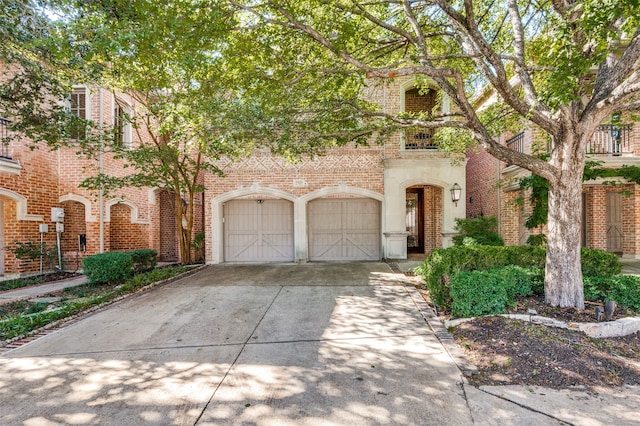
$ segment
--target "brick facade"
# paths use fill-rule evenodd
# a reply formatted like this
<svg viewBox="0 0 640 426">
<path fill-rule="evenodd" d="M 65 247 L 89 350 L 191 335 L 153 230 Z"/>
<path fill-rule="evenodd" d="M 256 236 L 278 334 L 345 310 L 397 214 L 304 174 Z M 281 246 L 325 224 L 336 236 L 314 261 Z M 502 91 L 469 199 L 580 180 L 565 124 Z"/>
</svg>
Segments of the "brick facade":
<svg viewBox="0 0 640 426">
<path fill-rule="evenodd" d="M 296 252 L 305 252 L 306 216 L 299 216 L 308 202 L 317 198 L 369 198 L 379 201 L 380 221 L 381 257 L 406 258 L 404 202 L 406 188 L 418 186 L 423 188 L 425 253 L 449 243 L 455 217 L 464 216 L 464 203 L 459 207 L 453 206 L 448 198 L 448 190 L 455 183 L 464 183 L 464 167 L 452 164 L 447 154 L 436 149 L 425 150 L 405 149 L 406 133 L 398 132 L 379 144 L 373 143 L 367 147 L 351 145 L 328 149 L 325 155 L 290 163 L 266 150 L 256 149 L 251 156 L 234 162 L 223 159 L 218 164 L 225 172 L 224 178 L 211 174 L 202 175 L 201 181 L 207 190 L 195 200 L 194 235 L 205 232 L 204 256 L 207 262 L 225 261 L 218 253 L 222 238 L 220 210 L 226 200 L 249 198 L 283 198 L 296 203 Z M 66 267 L 78 268 L 82 257 L 104 251 L 127 250 L 146 247 L 157 249 L 161 260 L 179 260 L 173 194 L 161 189 L 125 188 L 101 196 L 78 186 L 85 178 L 101 171 L 111 175 L 122 176 L 129 172 L 112 154 L 106 153 L 95 159 L 79 159 L 73 147 L 51 152 L 45 149 L 30 151 L 24 142 L 11 145 L 13 167 L 19 163 L 19 173 L 4 172 L 0 167 L 0 197 L 2 201 L 4 242 L 19 241 L 40 241 L 39 224 L 49 224 L 49 232 L 43 235 L 48 245 L 55 244 L 55 226 L 50 217 L 52 206 L 65 208 L 64 231 L 61 235 L 61 245 Z M 384 111 L 432 111 L 436 105 L 435 89 L 421 95 L 408 79 L 369 85 L 367 98 L 378 103 Z M 116 103 L 123 102 L 133 105 L 133 100 L 122 96 L 117 100 L 111 92 L 95 88 L 79 88 L 85 91 L 88 115 L 96 123 L 113 124 Z M 3 263 L 6 274 L 35 271 L 39 265 L 19 262 L 7 250 Z M 147 136 L 133 132 L 133 149 Z M 86 235 L 86 246 L 79 247 L 79 235 Z M 305 261 L 306 255 L 302 254 L 295 259 Z"/>
<path fill-rule="evenodd" d="M 528 230 L 524 224 L 531 213 L 532 207 L 528 201 L 529 193 L 518 188 L 515 179 L 529 173 L 521 168 L 498 162 L 481 148 L 474 152 L 469 152 L 467 164 L 467 189 L 469 197 L 474 199 L 467 199 L 467 217 L 474 217 L 481 213 L 498 216 L 500 232 L 507 245 L 525 245 L 529 235 L 547 231 L 544 229 Z M 640 258 L 640 185 L 620 181 L 614 186 L 598 181 L 583 183 L 583 246 L 613 251 L 626 257 Z M 624 164 L 636 164 L 640 155 L 640 125 L 634 122 L 629 132 L 629 143 L 620 154 L 591 154 L 589 159 L 601 161 L 603 167 L 618 167 Z M 523 148 L 526 152 L 543 152 L 549 142 L 547 136 L 537 128 L 524 129 Z M 620 194 L 621 223 L 618 230 L 610 221 L 612 206 L 608 204 L 608 193 Z M 622 238 L 621 248 L 613 248 L 611 238 Z M 634 116 L 622 116 L 622 123 L 633 123 Z M 506 144 L 513 134 L 505 134 L 500 137 L 501 142 Z M 490 200 L 488 204 L 475 202 L 479 199 Z M 525 202 L 515 202 L 519 199 Z"/>
<path fill-rule="evenodd" d="M 60 234 L 64 268 L 78 269 L 84 256 L 110 250 L 124 250 L 147 247 L 157 248 L 151 234 L 151 216 L 154 206 L 148 189 L 125 188 L 106 195 L 103 200 L 104 211 L 101 215 L 98 193 L 78 187 L 83 180 L 101 170 L 108 174 L 121 176 L 128 172 L 123 166 L 123 161 L 114 159 L 112 154 L 106 153 L 102 156 L 102 161 L 80 158 L 73 147 L 51 151 L 44 147 L 34 150 L 30 150 L 28 139 L 13 141 L 8 148 L 11 159 L 0 158 L 0 199 L 2 203 L 2 246 L 14 245 L 14 241 L 39 243 L 41 236 L 39 231 L 41 223 L 48 225 L 48 232 L 41 234 L 47 247 L 54 247 L 56 243 L 56 225 L 51 219 L 51 208 L 60 207 L 64 209 L 64 232 Z M 113 124 L 115 99 L 110 91 L 94 88 L 80 87 L 75 90 L 86 94 L 87 114 L 95 123 Z M 19 261 L 10 250 L 4 250 L 1 261 L 3 275 L 9 276 L 38 271 L 40 266 L 39 261 Z M 86 247 L 79 247 L 80 234 L 86 235 Z M 138 133 L 133 133 L 133 146 L 139 142 Z M 125 200 L 127 204 L 117 205 L 118 200 Z M 137 214 L 132 218 L 132 208 Z"/>
</svg>

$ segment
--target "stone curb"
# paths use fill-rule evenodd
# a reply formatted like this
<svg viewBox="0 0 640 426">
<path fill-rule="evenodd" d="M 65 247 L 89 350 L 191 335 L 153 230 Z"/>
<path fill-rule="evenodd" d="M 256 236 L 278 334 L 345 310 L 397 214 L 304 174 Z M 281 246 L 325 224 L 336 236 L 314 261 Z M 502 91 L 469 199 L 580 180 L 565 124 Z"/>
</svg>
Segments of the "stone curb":
<svg viewBox="0 0 640 426">
<path fill-rule="evenodd" d="M 565 322 L 542 316 L 521 314 L 502 314 L 497 316 L 514 319 L 541 325 L 572 330 L 577 330 L 583 332 L 589 337 L 598 338 L 621 337 L 636 333 L 640 330 L 640 317 L 631 317 L 623 318 L 613 321 L 594 323 Z M 461 319 L 449 320 L 444 321 L 445 327 L 455 327 L 465 322 L 471 321 L 476 318 L 465 318 Z"/>
</svg>

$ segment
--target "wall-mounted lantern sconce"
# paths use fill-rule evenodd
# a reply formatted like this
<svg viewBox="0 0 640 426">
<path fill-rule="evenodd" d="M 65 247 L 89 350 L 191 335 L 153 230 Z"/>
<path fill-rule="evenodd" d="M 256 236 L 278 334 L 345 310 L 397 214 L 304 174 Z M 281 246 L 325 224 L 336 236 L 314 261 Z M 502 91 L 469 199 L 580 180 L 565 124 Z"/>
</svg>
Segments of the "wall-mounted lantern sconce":
<svg viewBox="0 0 640 426">
<path fill-rule="evenodd" d="M 450 191 L 451 193 L 451 199 L 455 206 L 457 206 L 459 199 L 460 201 L 461 196 L 462 188 L 456 183 L 455 182 Z"/>
</svg>

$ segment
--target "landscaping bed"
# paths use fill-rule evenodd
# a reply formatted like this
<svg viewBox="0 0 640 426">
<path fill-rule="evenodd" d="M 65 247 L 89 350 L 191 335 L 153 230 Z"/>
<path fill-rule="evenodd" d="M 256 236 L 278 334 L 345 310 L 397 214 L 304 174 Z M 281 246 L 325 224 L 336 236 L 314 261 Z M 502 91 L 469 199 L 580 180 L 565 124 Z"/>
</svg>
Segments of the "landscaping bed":
<svg viewBox="0 0 640 426">
<path fill-rule="evenodd" d="M 195 269 L 181 266 L 175 266 L 155 269 L 151 271 L 138 274 L 130 278 L 123 283 L 114 283 L 88 284 L 68 288 L 36 297 L 32 299 L 8 303 L 0 305 L 0 345 L 17 338 L 23 337 L 40 328 L 52 323 L 71 317 L 87 310 L 115 300 L 127 294 L 134 293 L 155 283 L 181 276 Z"/>
<path fill-rule="evenodd" d="M 612 297 L 619 303 L 611 320 L 639 315 L 640 278 L 619 276 L 618 260 L 609 254 L 591 250 L 583 250 L 583 270 L 590 275 L 585 277 L 585 310 L 551 307 L 544 302 L 540 268 L 544 253 L 534 248 L 456 247 L 452 249 L 435 250 L 420 271 L 429 289 L 418 285 L 420 291 L 441 319 L 477 317 L 449 329 L 456 341 L 465 351 L 469 361 L 477 367 L 478 372 L 473 374 L 466 370 L 468 380 L 474 385 L 536 385 L 559 389 L 575 386 L 615 386 L 640 384 L 640 333 L 611 338 L 592 338 L 580 331 L 553 327 L 498 316 L 503 313 L 534 315 L 550 318 L 567 323 L 597 323 L 596 308 Z"/>
<path fill-rule="evenodd" d="M 80 273 L 64 271 L 58 271 L 54 272 L 46 273 L 40 275 L 36 275 L 8 280 L 2 281 L 0 283 L 0 291 L 5 291 L 25 287 L 72 278 L 80 275 Z"/>
</svg>

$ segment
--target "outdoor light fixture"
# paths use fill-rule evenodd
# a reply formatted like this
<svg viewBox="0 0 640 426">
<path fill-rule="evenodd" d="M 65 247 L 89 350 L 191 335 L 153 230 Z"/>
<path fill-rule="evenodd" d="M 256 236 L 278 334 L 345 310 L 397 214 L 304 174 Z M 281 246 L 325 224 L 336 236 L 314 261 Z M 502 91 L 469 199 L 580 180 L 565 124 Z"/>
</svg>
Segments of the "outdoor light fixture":
<svg viewBox="0 0 640 426">
<path fill-rule="evenodd" d="M 450 191 L 451 193 L 451 199 L 455 206 L 457 206 L 457 204 L 461 197 L 462 188 L 456 183 L 455 182 Z"/>
</svg>

